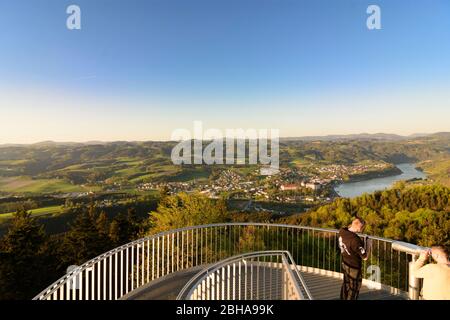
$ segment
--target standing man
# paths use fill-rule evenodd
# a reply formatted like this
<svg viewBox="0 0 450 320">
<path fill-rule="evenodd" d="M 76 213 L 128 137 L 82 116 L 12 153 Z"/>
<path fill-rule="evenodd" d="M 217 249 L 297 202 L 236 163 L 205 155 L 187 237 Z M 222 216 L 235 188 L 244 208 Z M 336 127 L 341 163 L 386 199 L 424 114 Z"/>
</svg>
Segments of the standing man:
<svg viewBox="0 0 450 320">
<path fill-rule="evenodd" d="M 367 260 L 368 255 L 363 240 L 355 233 L 360 233 L 364 231 L 365 224 L 364 220 L 360 218 L 355 218 L 349 227 L 341 228 L 339 231 L 339 245 L 342 256 L 342 269 L 344 276 L 340 296 L 341 300 L 356 300 L 358 297 L 362 281 L 362 260 Z"/>
<path fill-rule="evenodd" d="M 418 260 L 414 264 L 413 272 L 415 277 L 423 279 L 423 286 L 422 295 L 424 300 L 450 300 L 450 262 L 448 256 L 448 249 L 443 246 L 435 246 L 430 249 L 432 250 L 422 252 Z M 436 263 L 426 263 L 430 255 Z"/>
</svg>

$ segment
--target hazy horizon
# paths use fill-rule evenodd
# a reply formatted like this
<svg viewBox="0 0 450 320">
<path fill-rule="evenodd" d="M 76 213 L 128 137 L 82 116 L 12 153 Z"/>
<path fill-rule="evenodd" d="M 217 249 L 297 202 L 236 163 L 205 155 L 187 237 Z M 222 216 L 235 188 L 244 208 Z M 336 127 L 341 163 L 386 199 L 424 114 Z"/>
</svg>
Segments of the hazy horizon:
<svg viewBox="0 0 450 320">
<path fill-rule="evenodd" d="M 438 132 L 420 133 L 415 133 L 404 135 L 392 133 L 379 132 L 371 133 L 365 132 L 345 134 L 333 133 L 335 134 L 317 135 L 293 136 L 280 136 L 279 139 L 305 139 L 318 138 L 319 140 L 322 138 L 332 138 L 339 139 L 336 137 L 349 138 L 355 136 L 374 136 L 371 138 L 377 139 L 375 136 L 379 135 L 392 136 L 396 136 L 400 138 L 405 138 L 405 139 L 417 137 L 423 137 L 432 135 L 437 134 L 450 134 L 450 131 L 436 131 Z M 126 142 L 130 143 L 153 142 L 174 142 L 175 140 L 168 139 L 164 140 L 147 139 L 145 140 L 126 140 L 122 139 L 114 140 L 98 140 L 92 139 L 90 140 L 71 141 L 55 140 L 42 140 L 31 142 L 24 143 L 10 142 L 0 143 L 0 146 L 11 145 L 32 145 L 48 143 L 63 144 L 78 144 L 101 143 L 106 143 Z"/>
</svg>

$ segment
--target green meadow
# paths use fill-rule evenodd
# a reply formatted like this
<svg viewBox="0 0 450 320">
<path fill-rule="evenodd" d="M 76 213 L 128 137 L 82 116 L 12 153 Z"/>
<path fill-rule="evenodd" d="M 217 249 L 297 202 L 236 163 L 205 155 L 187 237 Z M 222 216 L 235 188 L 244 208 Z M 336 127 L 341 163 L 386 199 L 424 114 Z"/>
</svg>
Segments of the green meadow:
<svg viewBox="0 0 450 320">
<path fill-rule="evenodd" d="M 34 179 L 30 177 L 24 176 L 17 176 L 13 177 L 0 177 L 0 192 L 21 193 L 36 193 L 43 194 L 48 193 L 63 192 L 79 192 L 88 191 L 93 188 L 84 187 L 79 185 L 75 185 L 61 179 Z"/>
<path fill-rule="evenodd" d="M 36 216 L 53 215 L 58 214 L 62 212 L 62 206 L 58 205 L 54 206 L 52 206 L 35 209 L 29 210 L 32 216 Z M 8 212 L 10 213 L 6 213 L 0 214 L 0 223 L 12 218 L 14 214 L 14 212 Z"/>
<path fill-rule="evenodd" d="M 421 162 L 418 166 L 423 169 L 426 174 L 427 174 L 429 178 L 435 182 L 440 183 L 447 186 L 450 186 L 450 158 L 445 158 L 443 159 L 439 159 L 433 161 L 429 160 Z"/>
</svg>

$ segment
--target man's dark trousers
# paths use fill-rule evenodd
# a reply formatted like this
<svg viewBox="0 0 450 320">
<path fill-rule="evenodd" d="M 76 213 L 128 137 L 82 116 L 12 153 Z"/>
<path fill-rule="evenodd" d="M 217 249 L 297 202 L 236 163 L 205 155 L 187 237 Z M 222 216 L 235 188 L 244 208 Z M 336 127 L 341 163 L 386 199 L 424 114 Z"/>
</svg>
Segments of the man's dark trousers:
<svg viewBox="0 0 450 320">
<path fill-rule="evenodd" d="M 362 280 L 362 273 L 361 269 L 357 269 L 349 266 L 342 262 L 342 271 L 344 276 L 343 283 L 341 288 L 340 299 L 343 300 L 357 300 L 361 286 Z"/>
</svg>

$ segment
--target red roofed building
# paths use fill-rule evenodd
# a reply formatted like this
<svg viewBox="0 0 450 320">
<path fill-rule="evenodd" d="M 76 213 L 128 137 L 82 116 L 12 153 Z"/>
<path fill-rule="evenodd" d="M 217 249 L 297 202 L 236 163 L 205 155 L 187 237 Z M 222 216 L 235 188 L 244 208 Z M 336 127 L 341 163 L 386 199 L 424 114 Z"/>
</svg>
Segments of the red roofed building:
<svg viewBox="0 0 450 320">
<path fill-rule="evenodd" d="M 299 189 L 299 186 L 295 184 L 284 184 L 286 185 L 281 185 L 280 188 L 282 191 L 286 191 L 295 190 Z"/>
</svg>

